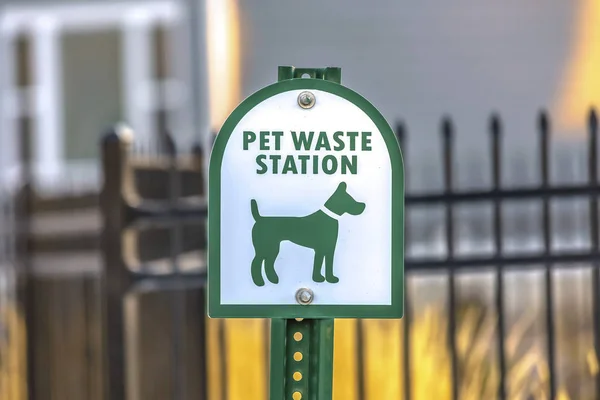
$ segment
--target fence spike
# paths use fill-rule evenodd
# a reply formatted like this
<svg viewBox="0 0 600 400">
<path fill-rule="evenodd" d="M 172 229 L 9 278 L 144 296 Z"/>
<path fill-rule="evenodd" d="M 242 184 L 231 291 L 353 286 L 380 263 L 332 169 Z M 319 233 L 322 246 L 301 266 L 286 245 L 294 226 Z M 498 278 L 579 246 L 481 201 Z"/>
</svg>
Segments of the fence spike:
<svg viewBox="0 0 600 400">
<path fill-rule="evenodd" d="M 595 134 L 597 134 L 598 124 L 598 120 L 597 113 L 594 107 L 593 106 L 590 110 L 589 115 L 589 123 L 590 133 Z"/>
<path fill-rule="evenodd" d="M 173 138 L 171 133 L 167 131 L 165 131 L 162 136 L 163 137 L 163 141 L 167 155 L 174 157 L 177 153 L 176 144 Z"/>
<path fill-rule="evenodd" d="M 501 135 L 502 131 L 501 133 L 502 128 L 500 116 L 496 113 L 492 113 L 490 117 L 490 131 L 492 135 L 497 136 Z"/>
<path fill-rule="evenodd" d="M 548 135 L 549 133 L 550 127 L 550 123 L 548 115 L 546 111 L 542 110 L 539 114 L 538 121 L 538 128 L 541 134 L 544 135 Z"/>
<path fill-rule="evenodd" d="M 195 141 L 192 145 L 191 152 L 192 150 L 192 154 L 199 156 L 202 156 L 204 151 L 202 144 L 198 141 Z"/>
<path fill-rule="evenodd" d="M 596 112 L 594 108 L 591 108 L 589 113 L 588 130 L 589 135 L 588 140 L 588 172 L 591 183 L 595 183 L 597 179 L 597 147 L 598 125 L 598 121 Z"/>
<path fill-rule="evenodd" d="M 217 132 L 213 132 L 215 131 L 211 132 L 211 148 L 213 147 L 217 137 Z"/>
<path fill-rule="evenodd" d="M 113 126 L 105 131 L 103 135 L 101 137 L 101 143 L 112 142 L 116 142 L 120 141 L 119 135 L 116 131 L 115 127 Z"/>
<path fill-rule="evenodd" d="M 442 123 L 442 133 L 446 138 L 450 138 L 453 134 L 453 126 L 452 121 L 450 117 L 447 116 L 443 118 Z"/>
<path fill-rule="evenodd" d="M 538 122 L 538 126 L 540 137 L 540 167 L 541 173 L 542 185 L 547 185 L 549 181 L 549 171 L 550 167 L 549 163 L 550 151 L 550 122 L 549 117 L 546 111 L 542 110 L 539 115 Z"/>
<path fill-rule="evenodd" d="M 443 138 L 443 163 L 444 187 L 446 191 L 452 191 L 453 171 L 452 142 L 453 134 L 454 130 L 452 122 L 450 117 L 447 116 L 443 118 L 441 127 Z"/>
<path fill-rule="evenodd" d="M 395 130 L 396 136 L 401 146 L 404 143 L 406 134 L 404 122 L 402 121 L 397 121 Z"/>
</svg>

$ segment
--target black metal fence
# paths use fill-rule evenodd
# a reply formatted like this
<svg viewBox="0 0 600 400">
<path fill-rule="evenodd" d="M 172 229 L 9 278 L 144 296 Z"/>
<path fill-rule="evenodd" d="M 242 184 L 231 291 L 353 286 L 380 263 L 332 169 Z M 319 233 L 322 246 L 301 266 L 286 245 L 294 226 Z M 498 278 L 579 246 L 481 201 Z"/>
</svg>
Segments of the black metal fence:
<svg viewBox="0 0 600 400">
<path fill-rule="evenodd" d="M 446 256 L 441 258 L 424 257 L 416 259 L 406 258 L 406 269 L 409 274 L 437 271 L 447 274 L 448 296 L 448 346 L 451 355 L 453 391 L 452 398 L 458 399 L 461 378 L 456 348 L 456 328 L 457 324 L 455 282 L 457 272 L 461 270 L 493 269 L 495 273 L 495 304 L 497 315 L 497 346 L 500 374 L 498 398 L 505 398 L 507 385 L 505 349 L 506 339 L 504 273 L 509 268 L 538 268 L 543 264 L 545 287 L 547 354 L 549 378 L 548 398 L 556 399 L 557 391 L 555 320 L 553 282 L 555 269 L 588 263 L 592 271 L 591 285 L 593 296 L 593 324 L 595 350 L 600 349 L 600 299 L 598 262 L 599 258 L 598 196 L 600 189 L 598 182 L 598 120 L 595 112 L 590 111 L 588 126 L 588 182 L 579 184 L 551 185 L 549 179 L 551 134 L 548 114 L 540 113 L 538 123 L 540 172 L 541 180 L 537 185 L 509 189 L 501 187 L 501 146 L 502 130 L 500 118 L 493 115 L 490 121 L 490 147 L 489 156 L 492 174 L 492 186 L 486 190 L 457 191 L 453 186 L 454 171 L 453 166 L 455 132 L 451 120 L 445 119 L 442 123 L 441 129 L 443 145 L 443 188 L 440 192 L 418 195 L 406 194 L 406 209 L 424 205 L 439 205 L 444 207 L 444 220 Z M 541 201 L 543 249 L 513 255 L 505 253 L 503 239 L 503 204 L 512 200 L 534 200 Z M 588 216 L 590 245 L 587 249 L 571 251 L 553 251 L 551 246 L 553 221 L 550 209 L 551 201 L 559 198 L 583 198 L 589 200 Z M 455 251 L 456 237 L 454 212 L 457 206 L 464 204 L 473 205 L 482 203 L 491 204 L 493 208 L 492 219 L 493 252 L 489 255 L 456 256 Z M 410 375 L 410 335 L 405 335 L 404 369 L 405 373 L 405 399 L 411 399 Z M 406 135 L 401 124 L 397 129 L 401 143 L 405 143 Z M 600 380 L 596 376 L 596 398 L 600 398 Z M 405 327 L 409 330 L 412 315 L 407 311 Z M 407 242 L 410 243 L 411 225 L 410 220 L 407 224 Z M 411 157 L 404 152 L 405 159 Z"/>
<path fill-rule="evenodd" d="M 39 382 L 58 377 L 48 373 L 47 362 L 65 369 L 61 379 L 73 374 L 68 356 L 62 363 L 50 360 L 60 355 L 65 335 L 84 333 L 92 337 L 79 343 L 85 350 L 78 361 L 95 363 L 88 374 L 87 384 L 103 387 L 78 391 L 56 391 L 52 393 L 88 393 L 87 398 L 127 399 L 133 390 L 133 398 L 209 399 L 209 383 L 221 385 L 221 400 L 237 400 L 228 395 L 226 326 L 221 324 L 215 341 L 208 338 L 205 313 L 205 286 L 206 212 L 204 172 L 206 153 L 197 145 L 188 152 L 177 151 L 167 135 L 152 149 L 133 140 L 127 128 L 119 127 L 105 136 L 102 142 L 103 185 L 100 196 L 101 238 L 99 247 L 93 233 L 75 233 L 62 237 L 31 235 L 31 212 L 63 210 L 65 218 L 73 209 L 96 207 L 97 199 L 91 196 L 41 202 L 29 189 L 26 201 L 3 202 L 1 261 L 13 260 L 24 279 L 25 319 L 28 326 L 29 394 L 31 399 L 44 398 L 46 387 Z M 592 325 L 594 354 L 600 347 L 600 244 L 598 214 L 598 121 L 595 112 L 590 112 L 587 128 L 587 178 L 559 184 L 550 183 L 551 137 L 549 117 L 543 112 L 538 118 L 538 153 L 531 156 L 538 161 L 540 182 L 515 188 L 502 185 L 502 128 L 499 116 L 490 117 L 489 136 L 490 187 L 475 189 L 456 189 L 456 133 L 451 119 L 444 119 L 441 128 L 443 188 L 436 192 L 407 193 L 406 262 L 407 280 L 432 274 L 445 279 L 447 320 L 447 350 L 451 358 L 452 398 L 460 399 L 465 373 L 457 344 L 457 331 L 461 322 L 459 283 L 462 276 L 483 272 L 493 275 L 493 309 L 497 316 L 495 342 L 499 375 L 498 398 L 508 397 L 510 361 L 506 356 L 509 325 L 506 301 L 514 300 L 515 292 L 506 286 L 507 275 L 515 271 L 538 270 L 543 276 L 544 327 L 548 380 L 544 398 L 556 398 L 561 374 L 557 338 L 558 317 L 563 310 L 557 310 L 557 271 L 579 269 L 589 272 L 588 288 L 570 288 L 573 292 L 585 290 L 591 293 L 589 319 Z M 73 311 L 84 316 L 86 322 L 72 331 L 56 330 L 48 333 L 49 325 L 64 323 L 54 315 L 76 302 L 75 297 L 62 298 L 49 308 L 53 296 L 61 296 L 67 287 L 52 279 L 52 290 L 46 293 L 48 281 L 31 278 L 31 253 L 53 254 L 59 251 L 94 251 L 98 246 L 103 260 L 102 284 L 96 292 L 94 278 L 84 277 L 76 289 L 92 305 Z M 415 293 L 408 289 L 403 330 L 402 375 L 388 379 L 401 380 L 405 399 L 414 398 L 415 359 L 412 328 L 420 316 L 415 313 Z M 522 241 L 532 234 L 526 222 L 532 212 L 510 213 L 510 204 L 527 201 L 539 204 L 540 246 L 511 251 L 507 239 Z M 365 364 L 366 324 L 359 321 L 356 325 L 356 400 L 368 400 Z M 131 296 L 152 296 L 159 292 L 161 297 L 152 304 L 168 309 L 152 309 L 133 318 L 128 311 Z M 467 253 L 460 250 L 465 214 L 468 227 L 476 238 L 485 236 L 486 245 Z M 209 382 L 207 348 L 216 348 L 221 359 L 219 383 Z M 584 245 L 556 248 L 553 235 L 558 230 L 567 235 L 585 235 Z M 131 388 L 130 379 L 143 375 L 170 382 L 163 387 Z M 402 146 L 407 170 L 411 169 L 413 155 L 406 150 L 409 134 L 401 123 L 395 128 Z M 585 203 L 575 214 L 553 212 L 553 203 L 563 201 Z M 444 251 L 410 251 L 418 244 L 438 241 Z M 133 363 L 143 364 L 151 358 L 162 370 L 145 372 Z M 102 299 L 102 321 L 95 321 L 95 295 Z M 593 398 L 600 398 L 600 375 L 594 375 Z M 25 222 L 15 220 L 22 208 L 31 209 Z M 131 325 L 142 332 L 133 339 L 144 343 L 131 343 Z M 100 326 L 105 332 L 101 341 L 94 336 Z M 1 288 L 0 309 L 5 303 L 5 288 Z M 432 210 L 441 211 L 441 219 L 431 218 Z M 132 361 L 131 347 L 137 347 L 136 360 Z M 157 342 L 168 343 L 168 348 L 155 348 Z M 489 213 L 479 213 L 481 204 L 489 208 Z M 100 364 L 96 357 L 106 355 Z M 268 379 L 266 366 L 263 379 Z"/>
<path fill-rule="evenodd" d="M 514 188 L 503 188 L 501 170 L 502 127 L 500 118 L 494 115 L 490 119 L 489 132 L 490 138 L 491 188 L 475 190 L 455 190 L 455 131 L 451 119 L 444 119 L 441 125 L 443 187 L 439 192 L 406 195 L 407 218 L 406 247 L 410 248 L 414 229 L 420 222 L 411 214 L 414 208 L 443 207 L 444 256 L 406 257 L 406 269 L 409 277 L 426 273 L 437 273 L 447 277 L 448 347 L 451 358 L 452 398 L 460 398 L 461 382 L 464 377 L 457 351 L 456 329 L 458 321 L 456 283 L 457 275 L 463 272 L 494 271 L 494 302 L 497 315 L 497 348 L 500 377 L 498 399 L 507 396 L 507 380 L 505 300 L 506 296 L 505 277 L 507 269 L 542 268 L 544 282 L 546 349 L 550 386 L 545 391 L 548 398 L 556 398 L 557 390 L 556 330 L 554 292 L 555 269 L 586 265 L 592 270 L 593 316 L 594 348 L 600 349 L 599 227 L 598 222 L 598 123 L 596 114 L 591 111 L 588 124 L 588 182 L 555 185 L 549 183 L 551 136 L 549 118 L 545 113 L 540 113 L 538 125 L 539 145 L 539 171 L 541 180 L 538 184 Z M 169 140 L 160 157 L 163 167 L 150 171 L 146 168 L 146 181 L 162 182 L 169 188 L 159 196 L 141 195 L 136 183 L 143 180 L 139 174 L 144 168 L 139 161 L 132 161 L 130 144 L 124 132 L 115 132 L 108 135 L 103 142 L 104 185 L 101 202 L 104 217 L 103 250 L 106 269 L 108 370 L 108 388 L 110 400 L 125 399 L 125 349 L 123 337 L 123 297 L 132 290 L 146 290 L 157 288 L 203 287 L 205 283 L 204 251 L 206 240 L 203 230 L 206 212 L 201 149 L 196 148 L 189 165 L 193 165 L 186 176 L 186 160 L 176 154 L 174 147 Z M 589 205 L 586 219 L 589 223 L 589 247 L 581 249 L 555 251 L 552 247 L 553 215 L 550 204 L 557 199 L 585 199 Z M 505 206 L 509 201 L 539 201 L 541 209 L 542 248 L 514 253 L 505 251 Z M 456 211 L 459 206 L 475 206 L 480 204 L 491 205 L 491 232 L 492 250 L 463 255 L 456 251 L 457 242 Z M 168 254 L 164 254 L 165 266 L 157 273 L 143 263 L 141 253 L 158 248 L 139 238 L 138 253 L 127 247 L 132 230 L 150 229 L 163 229 L 163 239 L 168 241 Z M 404 399 L 411 399 L 411 341 L 410 328 L 414 317 L 408 292 L 403 340 Z M 173 300 L 172 321 L 174 333 L 173 348 L 174 366 L 181 365 L 181 333 L 185 325 L 181 311 L 181 298 L 175 296 Z M 357 398 L 365 400 L 363 353 L 364 327 L 357 323 L 357 376 L 361 377 L 356 383 Z M 186 399 L 181 380 L 185 373 L 174 367 L 172 399 Z M 401 123 L 395 128 L 404 151 L 405 165 L 409 168 L 411 155 L 406 152 L 407 131 Z M 196 266 L 186 271 L 181 268 L 180 255 L 197 250 Z M 221 337 L 218 346 L 226 359 L 225 340 Z M 472 218 L 475 231 L 485 217 Z M 600 380 L 596 377 L 596 398 L 600 398 Z M 201 386 L 205 397 L 207 381 L 203 375 Z M 184 224 L 197 226 L 185 234 Z M 197 312 L 204 311 L 205 304 L 200 302 Z M 163 175 L 162 180 L 156 180 L 156 174 Z M 226 381 L 224 377 L 222 384 L 226 393 Z M 207 338 L 198 336 L 199 343 Z"/>
</svg>

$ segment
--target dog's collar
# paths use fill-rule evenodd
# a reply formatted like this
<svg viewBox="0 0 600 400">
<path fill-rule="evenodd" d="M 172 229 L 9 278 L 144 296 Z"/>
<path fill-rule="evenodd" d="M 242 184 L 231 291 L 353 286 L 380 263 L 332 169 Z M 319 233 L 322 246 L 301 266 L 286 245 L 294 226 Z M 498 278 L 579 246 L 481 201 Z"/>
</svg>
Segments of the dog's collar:
<svg viewBox="0 0 600 400">
<path fill-rule="evenodd" d="M 339 220 L 341 217 L 341 215 L 336 214 L 325 206 L 322 206 L 320 210 L 328 216 L 336 220 Z"/>
</svg>

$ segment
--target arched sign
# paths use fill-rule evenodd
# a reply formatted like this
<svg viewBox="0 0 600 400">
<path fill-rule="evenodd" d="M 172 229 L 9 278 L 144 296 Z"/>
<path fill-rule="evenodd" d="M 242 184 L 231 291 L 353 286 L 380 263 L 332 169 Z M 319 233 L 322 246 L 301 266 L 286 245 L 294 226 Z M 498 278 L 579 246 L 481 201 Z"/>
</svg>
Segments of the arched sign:
<svg viewBox="0 0 600 400">
<path fill-rule="evenodd" d="M 229 116 L 215 140 L 209 166 L 208 269 L 209 316 L 214 317 L 308 318 L 400 318 L 403 313 L 404 174 L 400 147 L 392 130 L 378 110 L 359 94 L 337 83 L 321 79 L 286 79 L 259 90 L 244 101 Z"/>
</svg>

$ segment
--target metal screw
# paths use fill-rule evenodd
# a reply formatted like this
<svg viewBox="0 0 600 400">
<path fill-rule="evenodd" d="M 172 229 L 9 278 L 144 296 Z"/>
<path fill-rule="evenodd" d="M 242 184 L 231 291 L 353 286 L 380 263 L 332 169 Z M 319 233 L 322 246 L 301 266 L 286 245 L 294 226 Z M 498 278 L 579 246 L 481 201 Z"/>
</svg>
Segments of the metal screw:
<svg viewBox="0 0 600 400">
<path fill-rule="evenodd" d="M 314 295 L 313 291 L 307 288 L 300 288 L 296 293 L 296 299 L 298 303 L 302 305 L 306 305 L 310 304 L 313 300 L 314 299 Z"/>
<path fill-rule="evenodd" d="M 308 91 L 304 91 L 299 94 L 298 98 L 298 102 L 299 106 L 305 109 L 308 109 L 313 107 L 316 101 L 315 97 L 313 93 Z"/>
</svg>

